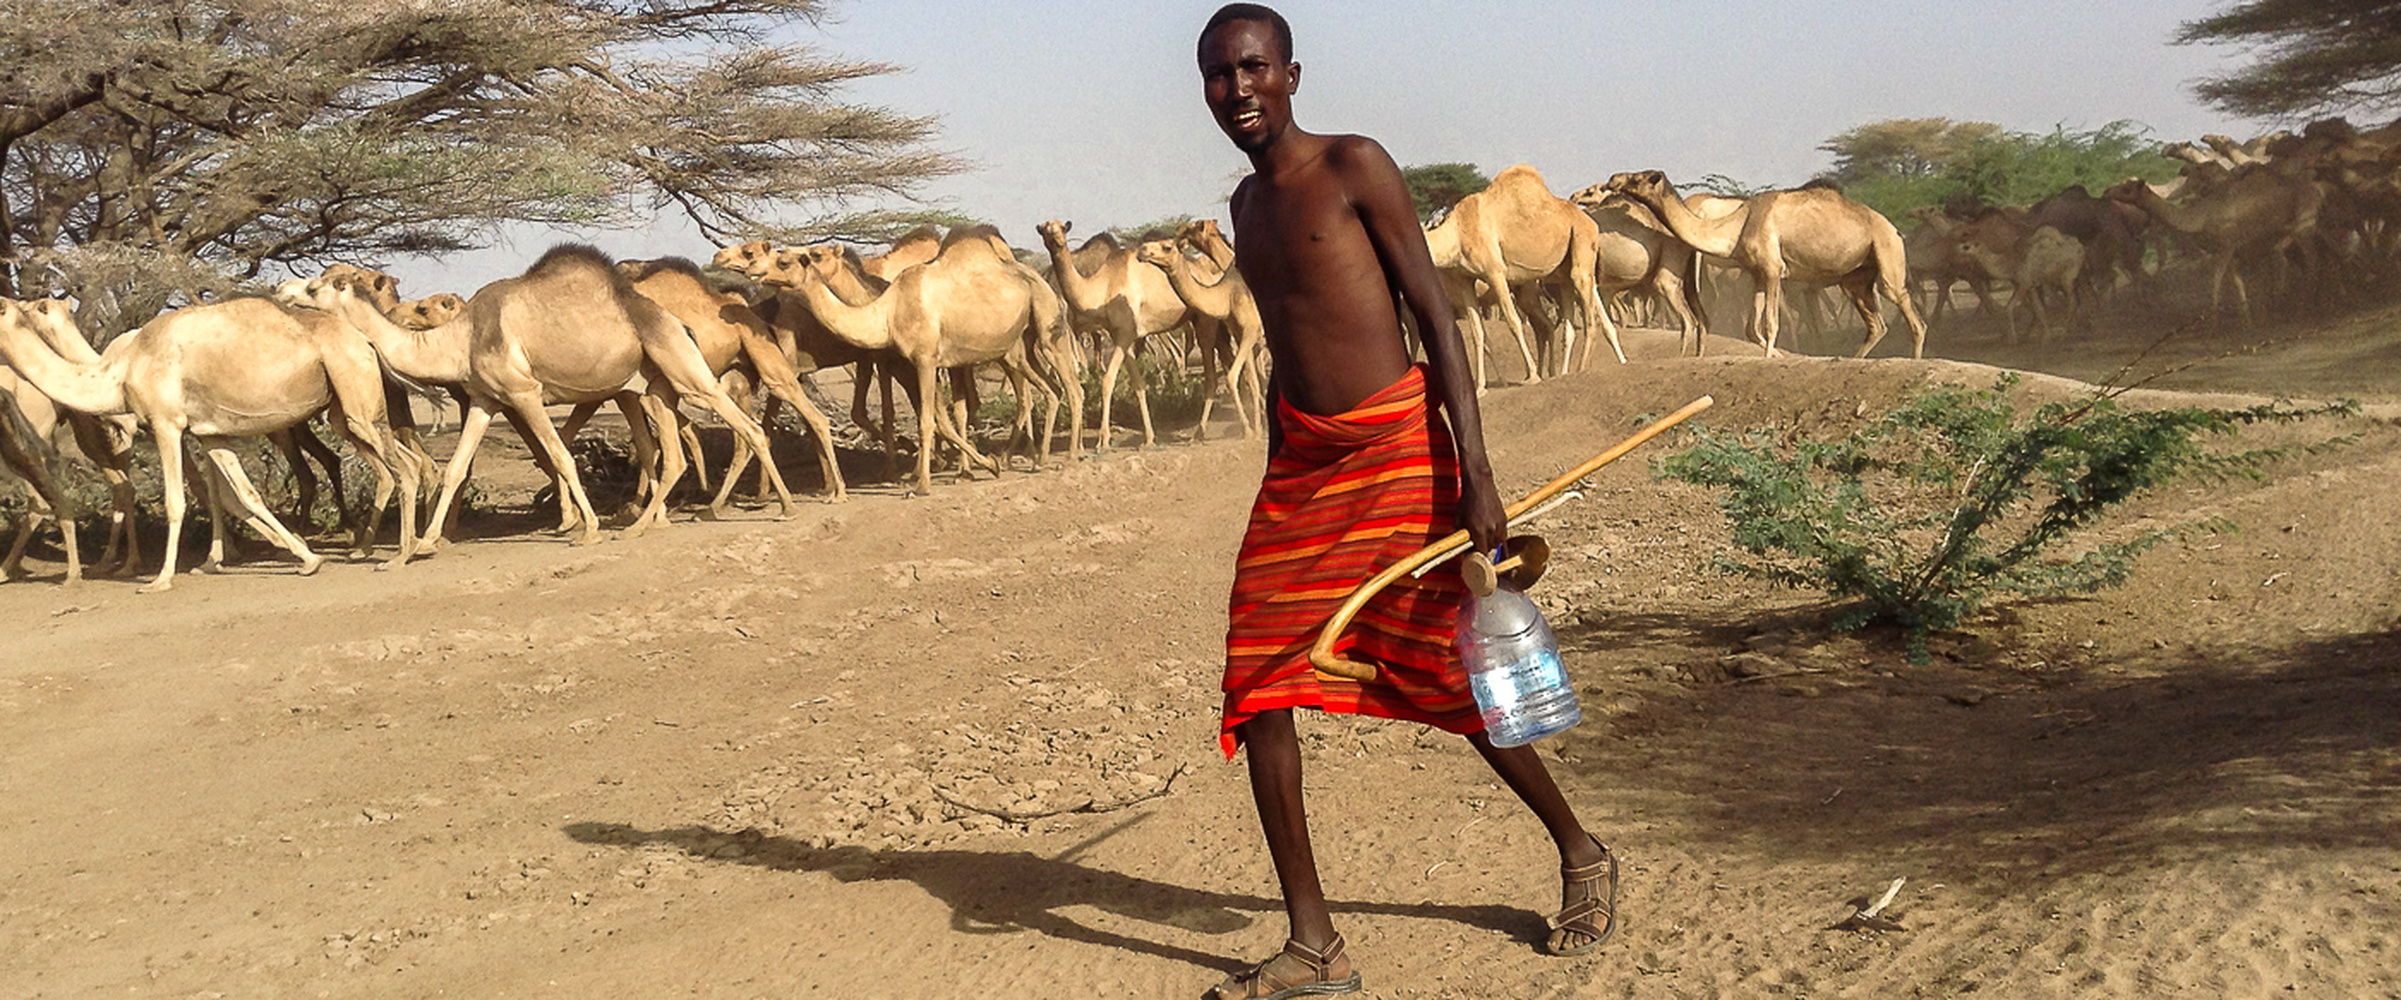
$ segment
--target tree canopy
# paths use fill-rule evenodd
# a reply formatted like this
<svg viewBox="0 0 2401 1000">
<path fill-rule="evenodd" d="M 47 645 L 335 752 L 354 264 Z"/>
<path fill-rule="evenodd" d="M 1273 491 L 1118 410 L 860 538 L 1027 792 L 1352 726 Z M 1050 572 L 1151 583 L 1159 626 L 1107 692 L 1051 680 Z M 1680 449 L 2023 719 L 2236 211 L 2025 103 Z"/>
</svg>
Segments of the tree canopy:
<svg viewBox="0 0 2401 1000">
<path fill-rule="evenodd" d="M 1826 141 L 1820 148 L 1836 155 L 1835 167 L 1820 177 L 1840 184 L 1847 194 L 1899 223 L 1910 208 L 1936 203 L 2028 204 L 2079 184 L 2094 192 L 2132 176 L 2160 182 L 2176 175 L 2176 163 L 2157 154 L 2158 144 L 2143 125 L 2121 120 L 2092 129 L 2055 128 L 2049 133 L 2014 132 L 1996 124 L 1931 118 L 1874 122 L 1851 129 Z"/>
<path fill-rule="evenodd" d="M 2241 0 L 2211 16 L 2184 23 L 2174 39 L 2181 44 L 2233 43 L 2251 47 L 2257 58 L 2248 66 L 2197 82 L 2194 93 L 2207 103 L 2236 114 L 2260 117 L 2290 117 L 2357 110 L 2389 111 L 2401 105 L 2401 0 Z"/>
<path fill-rule="evenodd" d="M 1484 190 L 1490 183 L 1490 178 L 1482 174 L 1473 164 L 1452 162 L 1409 166 L 1402 170 L 1403 180 L 1414 202 L 1421 224 L 1428 222 L 1436 215 L 1446 211 L 1467 195 Z"/>
<path fill-rule="evenodd" d="M 826 0 L 101 0 L 13 0 L 0 10 L 0 262 L 0 292 L 71 291 L 137 323 L 172 299 L 258 276 L 268 265 L 475 247 L 506 220 L 591 226 L 678 212 L 711 237 L 858 235 L 896 220 L 841 212 L 849 198 L 910 191 L 922 180 L 959 168 L 955 159 L 929 148 L 935 121 L 838 100 L 843 85 L 895 67 L 828 56 L 778 38 L 823 16 Z"/>
</svg>

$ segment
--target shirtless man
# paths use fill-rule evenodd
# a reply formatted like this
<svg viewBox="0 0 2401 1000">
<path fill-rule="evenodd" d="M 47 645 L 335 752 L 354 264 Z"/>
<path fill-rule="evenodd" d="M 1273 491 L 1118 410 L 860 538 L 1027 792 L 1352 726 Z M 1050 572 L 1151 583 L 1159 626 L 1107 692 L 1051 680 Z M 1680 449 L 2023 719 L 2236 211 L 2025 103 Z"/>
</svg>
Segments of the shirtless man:
<svg viewBox="0 0 2401 1000">
<path fill-rule="evenodd" d="M 1461 733 L 1541 821 L 1558 847 L 1564 880 L 1562 910 L 1544 947 L 1556 955 L 1588 952 L 1615 934 L 1616 859 L 1578 821 L 1531 746 L 1495 748 L 1485 736 L 1449 642 L 1457 582 L 1427 583 L 1401 595 L 1381 620 L 1402 622 L 1356 639 L 1355 651 L 1381 661 L 1376 682 L 1349 682 L 1313 673 L 1304 656 L 1322 609 L 1292 595 L 1351 580 L 1376 569 L 1349 549 L 1369 510 L 1380 523 L 1409 505 L 1428 515 L 1376 557 L 1415 550 L 1458 526 L 1486 551 L 1504 538 L 1505 516 L 1487 461 L 1468 363 L 1398 168 L 1380 145 L 1363 136 L 1311 134 L 1294 125 L 1289 102 L 1301 79 L 1285 19 L 1263 6 L 1232 3 L 1210 18 L 1196 53 L 1207 102 L 1219 126 L 1255 167 L 1230 198 L 1240 270 L 1257 298 L 1272 355 L 1270 464 L 1237 571 L 1229 636 L 1224 750 L 1246 745 L 1254 797 L 1287 908 L 1290 937 L 1281 953 L 1218 986 L 1212 996 L 1251 1000 L 1349 992 L 1361 988 L 1327 908 L 1306 827 L 1293 707 L 1411 719 Z M 1415 469 L 1424 487 L 1379 494 L 1359 506 L 1342 506 L 1363 481 L 1402 481 Z M 1396 291 L 1422 332 L 1429 365 L 1414 367 L 1402 338 Z M 1381 430 L 1386 420 L 1410 421 L 1417 440 Z M 1361 439 L 1360 456 L 1342 450 Z"/>
</svg>

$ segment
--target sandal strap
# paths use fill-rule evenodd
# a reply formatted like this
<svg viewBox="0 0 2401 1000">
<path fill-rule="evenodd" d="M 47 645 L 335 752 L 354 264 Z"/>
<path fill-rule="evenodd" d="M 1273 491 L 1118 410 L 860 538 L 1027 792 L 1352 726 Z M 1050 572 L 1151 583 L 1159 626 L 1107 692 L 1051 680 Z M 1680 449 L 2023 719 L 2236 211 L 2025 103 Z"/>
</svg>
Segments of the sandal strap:
<svg viewBox="0 0 2401 1000">
<path fill-rule="evenodd" d="M 1337 933 L 1322 951 L 1310 948 L 1297 940 L 1288 938 L 1283 949 L 1285 953 L 1309 965 L 1314 973 L 1320 978 L 1325 975 L 1332 962 L 1343 954 L 1346 944 L 1342 935 Z"/>
<path fill-rule="evenodd" d="M 1613 919 L 1613 901 L 1597 896 L 1583 898 L 1570 904 L 1548 919 L 1549 930 L 1559 930 L 1597 914 Z"/>
<path fill-rule="evenodd" d="M 1599 844 L 1596 839 L 1595 844 L 1601 848 L 1604 856 L 1601 860 L 1582 866 L 1562 866 L 1561 871 L 1563 879 L 1570 881 L 1590 881 L 1609 876 L 1616 866 L 1616 858 L 1606 844 Z"/>
</svg>

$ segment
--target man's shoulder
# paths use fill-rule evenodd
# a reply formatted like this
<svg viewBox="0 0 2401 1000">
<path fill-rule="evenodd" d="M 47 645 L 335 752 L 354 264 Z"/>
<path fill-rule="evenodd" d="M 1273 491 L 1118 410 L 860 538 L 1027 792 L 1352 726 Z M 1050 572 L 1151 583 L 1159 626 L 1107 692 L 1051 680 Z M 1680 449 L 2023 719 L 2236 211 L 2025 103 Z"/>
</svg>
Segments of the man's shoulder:
<svg viewBox="0 0 2401 1000">
<path fill-rule="evenodd" d="M 1330 165 L 1346 170 L 1392 165 L 1394 161 L 1380 143 L 1368 136 L 1352 134 L 1328 135 L 1329 143 L 1324 156 Z"/>
</svg>

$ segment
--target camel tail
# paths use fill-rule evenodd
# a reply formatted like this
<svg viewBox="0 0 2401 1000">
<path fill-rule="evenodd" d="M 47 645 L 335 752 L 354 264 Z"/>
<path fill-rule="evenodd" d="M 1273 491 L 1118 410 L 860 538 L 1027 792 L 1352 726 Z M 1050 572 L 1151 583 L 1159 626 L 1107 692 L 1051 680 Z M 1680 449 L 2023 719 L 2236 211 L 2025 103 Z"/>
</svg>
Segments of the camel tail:
<svg viewBox="0 0 2401 1000">
<path fill-rule="evenodd" d="M 1687 306 L 1694 315 L 1698 334 L 1705 336 L 1711 325 L 1705 303 L 1706 296 L 1702 292 L 1703 255 L 1696 249 L 1689 249 L 1683 292 Z"/>
</svg>

